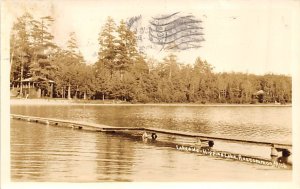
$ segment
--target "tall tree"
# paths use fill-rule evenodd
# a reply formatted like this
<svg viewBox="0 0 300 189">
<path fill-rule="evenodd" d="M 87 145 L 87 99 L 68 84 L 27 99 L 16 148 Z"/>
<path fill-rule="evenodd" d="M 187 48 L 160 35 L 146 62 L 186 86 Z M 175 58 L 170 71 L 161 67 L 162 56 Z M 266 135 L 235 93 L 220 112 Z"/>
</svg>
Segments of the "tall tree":
<svg viewBox="0 0 300 189">
<path fill-rule="evenodd" d="M 129 67 L 133 65 L 137 60 L 138 56 L 136 37 L 134 33 L 129 29 L 124 21 L 125 20 L 121 20 L 120 24 L 117 29 L 118 36 L 117 43 L 117 49 L 116 64 L 116 68 L 120 73 L 120 78 L 122 81 L 125 71 L 128 71 Z"/>
<path fill-rule="evenodd" d="M 116 25 L 114 21 L 111 17 L 108 17 L 106 23 L 103 28 L 99 35 L 98 42 L 99 40 L 100 49 L 98 53 L 98 60 L 96 64 L 97 66 L 98 64 L 98 70 L 99 68 L 103 69 L 104 67 L 100 65 L 104 65 L 106 69 L 108 69 L 110 73 L 111 78 L 115 70 L 116 58 L 116 53 L 117 55 L 116 48 L 116 38 L 115 40 Z"/>
<path fill-rule="evenodd" d="M 32 23 L 32 34 L 31 32 L 32 45 L 31 47 L 33 51 L 32 58 L 32 63 L 30 66 L 31 77 L 35 80 L 39 81 L 39 85 L 44 95 L 50 92 L 49 85 L 49 80 L 53 80 L 55 76 L 55 72 L 56 68 L 52 62 L 52 54 L 57 50 L 57 46 L 53 41 L 54 37 L 51 33 L 51 29 L 54 19 L 49 16 L 45 16 L 47 17 L 42 17 L 38 20 L 32 20 L 31 25 Z"/>
<path fill-rule="evenodd" d="M 58 70 L 56 74 L 55 80 L 57 84 L 58 92 L 62 98 L 66 97 L 66 95 L 69 100 L 72 96 L 76 98 L 79 96 L 80 90 L 84 84 L 83 80 L 85 72 L 85 62 L 83 57 L 78 47 L 76 36 L 74 32 L 69 33 L 69 38 L 67 42 L 67 49 L 65 50 L 62 49 L 55 54 L 55 59 L 54 61 L 59 69 Z"/>
<path fill-rule="evenodd" d="M 29 77 L 30 65 L 30 58 L 32 57 L 31 42 L 30 43 L 31 27 L 32 15 L 27 12 L 20 17 L 16 19 L 18 20 L 14 23 L 11 33 L 10 44 L 10 53 L 11 61 L 10 59 L 11 67 L 11 73 L 10 75 L 11 81 L 18 81 L 22 82 L 23 79 Z M 22 85 L 20 85 L 20 93 L 22 96 Z"/>
</svg>

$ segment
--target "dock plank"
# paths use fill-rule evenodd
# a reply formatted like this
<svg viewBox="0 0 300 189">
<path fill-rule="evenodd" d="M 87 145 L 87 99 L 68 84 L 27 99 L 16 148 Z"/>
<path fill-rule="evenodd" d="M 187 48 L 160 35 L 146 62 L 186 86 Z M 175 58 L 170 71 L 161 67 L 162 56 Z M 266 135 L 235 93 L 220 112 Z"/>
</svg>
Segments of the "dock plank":
<svg viewBox="0 0 300 189">
<path fill-rule="evenodd" d="M 288 148 L 288 149 L 292 148 L 292 144 L 280 143 L 269 141 L 270 142 L 255 140 L 245 140 L 247 139 L 219 136 L 210 135 L 199 133 L 194 133 L 181 131 L 171 130 L 156 128 L 131 127 L 121 127 L 104 125 L 95 123 L 80 121 L 69 120 L 53 118 L 38 117 L 21 115 L 13 114 L 11 114 L 11 117 L 15 119 L 32 120 L 36 120 L 52 122 L 56 123 L 71 124 L 79 126 L 83 126 L 91 129 L 97 131 L 104 131 L 102 132 L 109 131 L 128 131 L 132 130 L 141 131 L 164 134 L 174 135 L 178 136 L 187 137 L 198 138 L 202 140 L 221 141 L 231 142 L 238 143 L 244 143 L 260 145 L 269 146 L 273 146 L 276 148 Z"/>
<path fill-rule="evenodd" d="M 136 129 L 138 128 L 126 127 L 117 127 L 105 125 L 94 123 L 82 121 L 66 120 L 65 119 L 49 118 L 42 117 L 28 116 L 12 114 L 10 115 L 14 118 L 20 118 L 34 120 L 40 120 L 52 122 L 63 123 L 67 124 L 82 125 L 88 127 L 93 127 L 99 129 Z"/>
<path fill-rule="evenodd" d="M 283 148 L 292 147 L 292 144 L 279 143 L 275 142 L 268 142 L 256 140 L 248 140 L 239 138 L 225 137 L 216 136 L 212 135 L 208 135 L 204 134 L 187 132 L 171 130 L 162 129 L 154 128 L 145 128 L 145 130 L 152 132 L 167 134 L 171 134 L 186 137 L 194 137 L 199 138 L 205 140 L 218 140 L 231 142 L 246 143 L 250 143 L 254 144 L 271 146 L 273 145 L 278 148 L 283 147 Z"/>
</svg>

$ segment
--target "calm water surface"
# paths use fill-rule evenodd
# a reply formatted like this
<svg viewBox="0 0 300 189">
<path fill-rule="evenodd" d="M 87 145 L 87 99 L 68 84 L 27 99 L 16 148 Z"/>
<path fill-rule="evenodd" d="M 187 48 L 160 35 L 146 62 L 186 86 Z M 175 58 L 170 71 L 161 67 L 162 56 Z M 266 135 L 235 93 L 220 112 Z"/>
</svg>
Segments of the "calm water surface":
<svg viewBox="0 0 300 189">
<path fill-rule="evenodd" d="M 291 179 L 292 171 L 265 166 L 215 158 L 194 153 L 180 152 L 172 148 L 146 143 L 123 136 L 74 130 L 31 123 L 21 121 L 11 120 L 11 172 L 13 181 L 60 181 L 83 182 L 110 181 L 257 181 L 261 180 L 268 181 L 287 181 Z M 17 106 L 13 105 L 10 113 L 26 115 L 76 120 L 118 126 L 130 126 L 153 127 L 241 138 L 289 143 L 291 142 L 291 107 L 220 107 L 174 106 L 86 106 L 82 105 L 62 106 Z M 234 144 L 221 144 L 216 143 L 215 147 L 224 150 L 231 151 L 256 153 L 263 157 L 269 157 L 270 149 L 253 146 L 241 146 Z"/>
</svg>

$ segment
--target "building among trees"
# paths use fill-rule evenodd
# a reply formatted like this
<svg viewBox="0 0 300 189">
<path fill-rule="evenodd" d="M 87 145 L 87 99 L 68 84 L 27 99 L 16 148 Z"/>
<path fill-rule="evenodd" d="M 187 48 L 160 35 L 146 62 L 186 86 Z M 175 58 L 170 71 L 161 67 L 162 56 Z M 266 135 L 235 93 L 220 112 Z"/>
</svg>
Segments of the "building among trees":
<svg viewBox="0 0 300 189">
<path fill-rule="evenodd" d="M 11 97 L 35 98 L 48 97 L 52 98 L 53 96 L 54 90 L 54 86 L 55 82 L 51 80 L 41 80 L 39 81 L 32 78 L 28 78 L 21 81 L 20 80 L 14 81 L 11 82 L 10 87 L 11 93 Z M 39 87 L 42 85 L 46 85 L 48 90 L 43 90 Z"/>
<path fill-rule="evenodd" d="M 144 103 L 150 102 L 155 103 L 228 103 L 240 104 L 256 102 L 265 103 L 273 103 L 277 102 L 286 103 L 292 103 L 292 83 L 291 76 L 271 74 L 259 75 L 244 73 L 216 73 L 212 65 L 199 57 L 193 62 L 179 63 L 176 54 L 168 54 L 161 62 L 138 51 L 136 34 L 129 29 L 124 21 L 116 24 L 110 16 L 107 20 L 106 24 L 100 28 L 98 42 L 99 46 L 98 59 L 94 64 L 87 65 L 78 47 L 76 34 L 71 31 L 66 48 L 61 48 L 54 43 L 50 28 L 55 19 L 48 16 L 35 19 L 28 12 L 17 19 L 13 26 L 10 41 L 11 73 L 10 77 L 11 81 L 12 94 L 21 93 L 23 97 L 33 98 L 48 97 L 67 99 L 75 98 L 82 99 L 117 100 L 135 103 L 135 102 Z M 22 86 L 19 79 L 22 78 Z"/>
</svg>

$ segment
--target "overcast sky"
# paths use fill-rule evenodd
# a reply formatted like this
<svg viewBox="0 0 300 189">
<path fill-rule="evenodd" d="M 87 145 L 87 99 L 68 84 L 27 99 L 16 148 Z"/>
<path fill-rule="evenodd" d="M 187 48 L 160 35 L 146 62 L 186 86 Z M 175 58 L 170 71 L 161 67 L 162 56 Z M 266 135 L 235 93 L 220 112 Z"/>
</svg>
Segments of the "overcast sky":
<svg viewBox="0 0 300 189">
<path fill-rule="evenodd" d="M 299 21 L 299 17 L 296 17 L 295 11 L 299 11 L 299 1 L 205 1 L 194 1 L 190 0 L 180 1 L 140 1 L 136 0 L 128 1 L 69 1 L 65 0 L 57 1 L 37 1 L 29 0 L 22 3 L 19 1 L 11 2 L 6 8 L 12 17 L 11 22 L 16 16 L 20 16 L 26 10 L 30 12 L 36 17 L 50 15 L 56 19 L 53 29 L 55 37 L 55 42 L 61 46 L 65 46 L 69 33 L 75 31 L 79 43 L 79 47 L 87 62 L 92 63 L 97 60 L 97 54 L 99 47 L 97 39 L 100 30 L 108 16 L 113 17 L 116 22 L 135 16 L 142 15 L 144 21 L 154 16 L 162 14 L 170 14 L 179 11 L 182 13 L 189 13 L 202 20 L 204 29 L 203 31 L 205 40 L 202 44 L 201 48 L 176 52 L 181 63 L 193 63 L 196 57 L 200 57 L 206 60 L 215 67 L 215 71 L 219 72 L 226 71 L 232 71 L 262 74 L 271 72 L 282 74 L 292 74 L 291 65 L 294 60 L 292 54 L 296 48 L 293 44 L 293 40 L 298 33 L 295 26 Z M 149 57 L 160 59 L 168 54 L 163 51 L 156 51 L 152 49 L 147 51 Z"/>
</svg>

